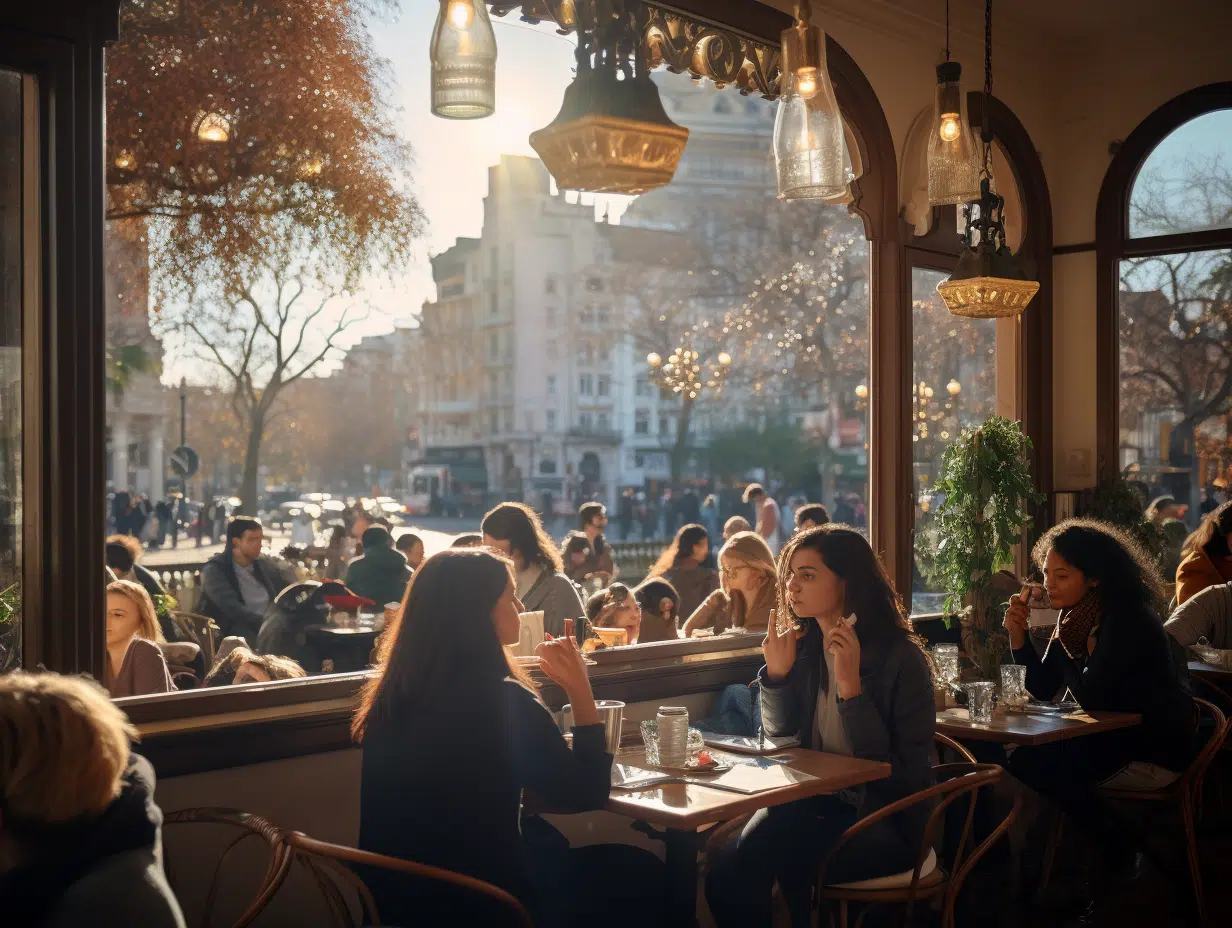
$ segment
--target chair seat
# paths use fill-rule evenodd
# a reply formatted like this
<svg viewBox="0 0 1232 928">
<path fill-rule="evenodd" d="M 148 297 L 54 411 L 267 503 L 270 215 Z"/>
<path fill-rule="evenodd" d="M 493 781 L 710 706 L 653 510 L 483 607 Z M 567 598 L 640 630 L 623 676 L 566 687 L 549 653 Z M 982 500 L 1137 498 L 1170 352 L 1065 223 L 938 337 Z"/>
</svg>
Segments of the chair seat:
<svg viewBox="0 0 1232 928">
<path fill-rule="evenodd" d="M 904 889 L 910 886 L 914 872 L 914 868 L 903 872 L 880 877 L 831 885 L 826 888 L 846 890 L 877 890 Z M 920 870 L 920 877 L 918 885 L 922 887 L 934 885 L 944 879 L 944 873 L 939 869 L 935 850 L 931 849 Z"/>
</svg>

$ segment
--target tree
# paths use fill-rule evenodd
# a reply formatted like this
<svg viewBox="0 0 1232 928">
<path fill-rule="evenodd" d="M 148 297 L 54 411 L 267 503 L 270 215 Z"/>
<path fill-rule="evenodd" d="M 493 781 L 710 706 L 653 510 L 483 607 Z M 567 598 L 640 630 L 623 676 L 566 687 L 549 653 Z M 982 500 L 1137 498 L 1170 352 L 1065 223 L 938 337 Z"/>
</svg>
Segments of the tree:
<svg viewBox="0 0 1232 928">
<path fill-rule="evenodd" d="M 109 50 L 107 112 L 108 167 L 107 216 L 113 221 L 144 219 L 149 237 L 151 281 L 161 334 L 177 336 L 182 351 L 212 366 L 224 378 L 235 417 L 246 431 L 242 500 L 245 510 L 255 511 L 261 443 L 281 391 L 313 372 L 337 350 L 343 333 L 356 319 L 353 308 L 340 308 L 368 274 L 405 265 L 422 226 L 422 215 L 407 186 L 410 148 L 394 134 L 390 105 L 377 88 L 390 85 L 384 62 L 374 56 L 364 18 L 376 4 L 343 0 L 264 0 L 259 4 L 234 0 L 132 0 L 122 8 L 122 40 Z"/>
</svg>

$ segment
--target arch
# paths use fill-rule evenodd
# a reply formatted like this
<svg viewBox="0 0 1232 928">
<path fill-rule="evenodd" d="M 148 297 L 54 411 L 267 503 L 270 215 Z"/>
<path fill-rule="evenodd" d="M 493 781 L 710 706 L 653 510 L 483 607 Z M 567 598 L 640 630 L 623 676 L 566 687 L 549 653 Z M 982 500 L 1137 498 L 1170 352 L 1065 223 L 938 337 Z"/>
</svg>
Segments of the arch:
<svg viewBox="0 0 1232 928">
<path fill-rule="evenodd" d="M 1232 228 L 1135 238 L 1129 238 L 1129 203 L 1134 184 L 1145 161 L 1163 140 L 1194 118 L 1216 110 L 1232 108 L 1232 82 L 1217 82 L 1188 90 L 1156 108 L 1119 144 L 1106 172 L 1098 196 L 1096 208 L 1096 296 L 1097 430 L 1098 476 L 1104 480 L 1119 472 L 1120 417 L 1119 412 L 1119 332 L 1118 321 L 1119 264 L 1122 258 L 1161 255 L 1176 251 L 1232 248 Z"/>
</svg>

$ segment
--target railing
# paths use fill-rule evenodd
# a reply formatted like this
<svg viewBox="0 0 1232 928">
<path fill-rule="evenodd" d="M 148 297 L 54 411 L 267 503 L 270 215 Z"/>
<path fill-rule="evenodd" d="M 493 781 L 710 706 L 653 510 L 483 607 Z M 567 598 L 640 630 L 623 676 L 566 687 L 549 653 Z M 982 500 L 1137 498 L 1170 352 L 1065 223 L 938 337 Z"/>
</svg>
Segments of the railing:
<svg viewBox="0 0 1232 928">
<path fill-rule="evenodd" d="M 667 546 L 668 541 L 651 541 L 639 542 L 618 542 L 610 544 L 613 560 L 619 571 L 621 582 L 631 586 L 635 585 L 645 578 L 649 570 Z"/>
<path fill-rule="evenodd" d="M 159 565 L 159 569 L 150 570 L 158 579 L 169 594 L 177 600 L 177 611 L 195 612 L 201 596 L 201 563 L 183 564 Z M 287 562 L 294 568 L 298 581 L 323 579 L 324 562 L 313 559 Z"/>
</svg>

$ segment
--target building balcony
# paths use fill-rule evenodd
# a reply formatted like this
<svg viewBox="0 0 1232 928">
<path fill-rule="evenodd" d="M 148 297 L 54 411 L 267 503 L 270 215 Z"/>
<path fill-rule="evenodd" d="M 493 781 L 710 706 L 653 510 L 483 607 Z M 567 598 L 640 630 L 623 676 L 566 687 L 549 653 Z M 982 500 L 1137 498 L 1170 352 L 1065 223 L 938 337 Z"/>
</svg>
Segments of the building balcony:
<svg viewBox="0 0 1232 928">
<path fill-rule="evenodd" d="M 565 434 L 568 439 L 576 441 L 585 441 L 597 444 L 620 445 L 624 437 L 622 433 L 613 429 L 602 430 L 595 428 L 584 428 L 576 426 L 567 429 Z"/>
<path fill-rule="evenodd" d="M 464 400 L 441 401 L 430 404 L 424 411 L 429 414 L 452 415 L 472 413 L 478 411 L 478 403 L 473 399 L 462 399 Z"/>
</svg>

